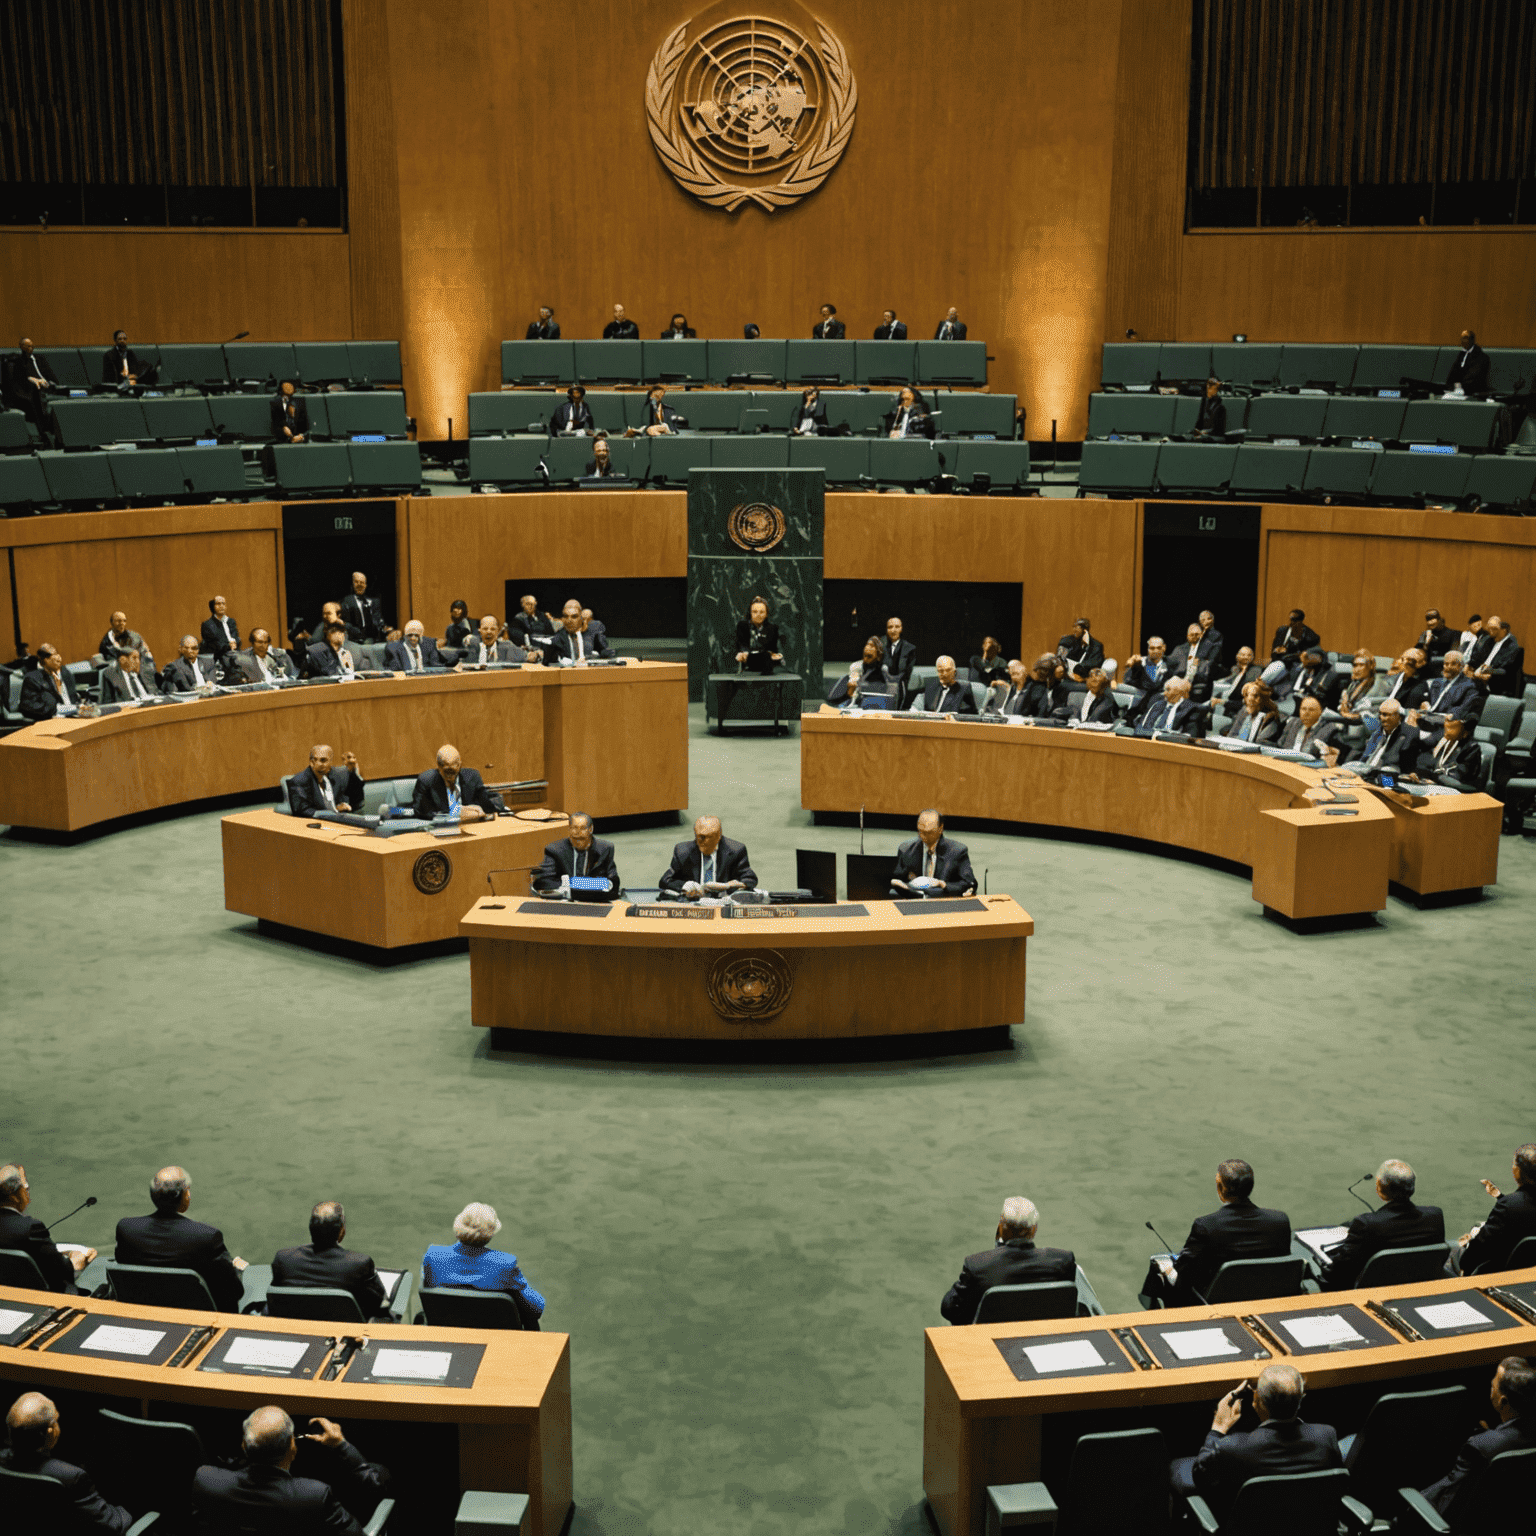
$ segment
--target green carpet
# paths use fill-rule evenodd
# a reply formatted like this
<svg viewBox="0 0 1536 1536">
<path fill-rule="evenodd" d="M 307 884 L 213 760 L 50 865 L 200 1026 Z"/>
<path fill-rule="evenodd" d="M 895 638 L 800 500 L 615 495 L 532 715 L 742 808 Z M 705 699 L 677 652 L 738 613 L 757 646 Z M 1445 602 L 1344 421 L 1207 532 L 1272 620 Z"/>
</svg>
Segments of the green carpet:
<svg viewBox="0 0 1536 1536">
<path fill-rule="evenodd" d="M 1374 929 L 1302 938 L 1262 919 L 1245 879 L 1192 864 L 1094 845 L 968 832 L 974 866 L 1033 913 L 1028 1014 L 1009 1052 L 904 1062 L 789 1067 L 631 1064 L 495 1054 L 469 1022 L 467 958 L 443 957 L 386 970 L 269 940 L 223 906 L 217 814 L 135 828 L 70 848 L 0 839 L 0 920 L 8 1041 L 1 1159 L 23 1159 L 44 1221 L 93 1192 L 102 1202 L 59 1233 L 106 1248 L 117 1216 L 147 1209 L 146 1181 L 158 1165 L 182 1161 L 194 1176 L 194 1214 L 222 1225 L 233 1249 L 255 1262 L 301 1240 L 313 1200 L 344 1200 L 352 1245 L 399 1266 L 416 1260 L 470 1198 L 493 1202 L 532 1282 L 550 1298 L 545 1326 L 573 1334 L 576 1536 L 920 1532 L 922 1336 L 965 1254 L 989 1245 L 1002 1199 L 1022 1192 L 1042 1209 L 1041 1242 L 1074 1248 L 1109 1310 L 1131 1308 L 1151 1244 L 1145 1217 L 1175 1241 L 1211 1206 L 1214 1163 L 1243 1155 L 1257 1167 L 1257 1197 L 1308 1225 L 1349 1216 L 1345 1185 L 1388 1155 L 1407 1158 L 1457 1234 L 1487 1210 L 1478 1177 L 1507 1178 L 1511 1148 L 1535 1134 L 1527 1098 L 1536 1070 L 1530 959 L 1536 844 L 1504 838 L 1499 884 L 1482 905 L 1421 913 L 1394 898 Z M 795 846 L 857 851 L 857 831 L 813 828 L 799 805 L 798 740 L 709 739 L 692 710 L 692 812 L 717 811 L 771 886 L 793 885 Z M 631 884 L 655 883 L 681 828 L 619 834 L 620 871 Z M 870 851 L 894 845 L 895 833 L 872 832 Z"/>
</svg>

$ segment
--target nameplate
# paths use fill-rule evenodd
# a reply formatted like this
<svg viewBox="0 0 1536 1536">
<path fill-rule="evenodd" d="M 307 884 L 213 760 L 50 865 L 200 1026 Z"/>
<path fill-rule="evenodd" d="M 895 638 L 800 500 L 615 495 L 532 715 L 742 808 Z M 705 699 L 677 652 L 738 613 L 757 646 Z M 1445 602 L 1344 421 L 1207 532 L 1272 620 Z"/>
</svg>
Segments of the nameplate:
<svg viewBox="0 0 1536 1536">
<path fill-rule="evenodd" d="M 774 920 L 786 918 L 867 917 L 870 913 L 866 905 L 855 903 L 815 904 L 803 906 L 727 906 L 721 910 L 726 920 Z"/>
<path fill-rule="evenodd" d="M 656 904 L 632 905 L 627 908 L 626 915 L 632 917 L 668 919 L 685 919 L 713 921 L 719 908 L 706 908 L 689 905 L 660 903 Z"/>
</svg>

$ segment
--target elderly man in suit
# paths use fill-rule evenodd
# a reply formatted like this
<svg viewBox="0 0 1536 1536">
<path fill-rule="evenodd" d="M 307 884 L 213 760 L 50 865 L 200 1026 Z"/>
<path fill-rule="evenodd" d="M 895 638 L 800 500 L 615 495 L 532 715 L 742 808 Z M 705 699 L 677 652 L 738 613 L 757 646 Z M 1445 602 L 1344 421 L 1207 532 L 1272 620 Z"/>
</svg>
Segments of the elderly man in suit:
<svg viewBox="0 0 1536 1536">
<path fill-rule="evenodd" d="M 1324 652 L 1314 648 L 1303 652 L 1301 666 L 1275 682 L 1273 690 L 1277 699 L 1310 696 L 1317 698 L 1325 709 L 1332 707 L 1333 701 L 1343 690 L 1343 681 L 1333 670 Z"/>
<path fill-rule="evenodd" d="M 1376 728 L 1358 757 L 1352 761 L 1357 771 L 1362 772 L 1385 770 L 1405 775 L 1416 770 L 1421 742 L 1418 732 L 1407 724 L 1403 707 L 1394 699 L 1386 699 L 1381 704 Z"/>
<path fill-rule="evenodd" d="M 1112 725 L 1120 719 L 1120 710 L 1111 690 L 1108 674 L 1101 668 L 1095 668 L 1088 674 L 1083 695 L 1074 701 L 1071 697 L 1065 709 L 1056 711 L 1070 726 L 1095 724 Z"/>
<path fill-rule="evenodd" d="M 465 666 L 487 666 L 495 664 L 521 664 L 531 659 L 539 660 L 539 652 L 535 650 L 531 652 L 498 637 L 503 627 L 499 618 L 493 615 L 485 615 L 479 622 L 476 636 L 469 639 L 462 650 L 461 664 Z"/>
<path fill-rule="evenodd" d="M 354 753 L 347 751 L 340 764 L 333 766 L 333 750 L 328 744 L 315 744 L 311 750 L 307 767 L 288 779 L 288 793 L 291 812 L 298 817 L 312 816 L 322 811 L 349 812 L 361 810 L 365 792 L 365 783 L 358 770 L 358 761 Z"/>
<path fill-rule="evenodd" d="M 181 638 L 177 657 L 170 662 L 161 674 L 161 691 L 168 696 L 187 693 L 194 693 L 211 688 L 216 685 L 216 666 L 212 657 L 202 654 L 202 648 L 197 637 L 189 633 Z"/>
<path fill-rule="evenodd" d="M 974 894 L 977 884 L 970 864 L 967 846 L 944 836 L 944 821 L 939 811 L 932 808 L 922 811 L 917 820 L 918 837 L 902 844 L 897 853 L 895 870 L 891 882 L 891 896 L 900 898 L 912 895 L 958 897 Z"/>
<path fill-rule="evenodd" d="M 593 820 L 586 812 L 575 812 L 570 815 L 568 837 L 545 846 L 543 860 L 532 873 L 532 889 L 541 894 L 559 894 L 578 901 L 611 901 L 622 897 L 622 887 L 616 866 L 613 844 L 596 837 Z M 607 891 L 571 891 L 567 883 L 571 876 L 605 879 L 610 883 Z"/>
<path fill-rule="evenodd" d="M 1240 699 L 1242 689 L 1247 683 L 1260 680 L 1261 670 L 1256 664 L 1253 647 L 1245 646 L 1239 648 L 1232 669 L 1214 682 L 1213 691 L 1218 698 L 1230 697 L 1235 692 Z"/>
<path fill-rule="evenodd" d="M 20 693 L 19 710 L 25 719 L 36 722 L 77 714 L 79 706 L 79 694 L 72 677 L 65 671 L 61 653 L 50 643 L 45 642 L 38 647 L 36 655 L 37 666 L 25 672 Z"/>
<path fill-rule="evenodd" d="M 1518 696 L 1521 690 L 1521 675 L 1515 664 L 1519 657 L 1519 644 L 1510 626 L 1497 615 L 1490 615 L 1485 622 L 1483 633 L 1474 646 L 1468 664 L 1475 681 L 1495 695 Z"/>
<path fill-rule="evenodd" d="M 143 676 L 140 653 L 134 649 L 118 652 L 115 661 L 100 673 L 99 685 L 102 704 L 133 704 L 160 696 L 152 675 L 147 682 Z"/>
<path fill-rule="evenodd" d="M 1166 643 L 1160 635 L 1148 636 L 1145 653 L 1130 656 L 1124 675 L 1125 684 L 1140 693 L 1143 701 L 1162 693 L 1165 682 L 1175 673 L 1167 655 Z"/>
<path fill-rule="evenodd" d="M 1323 705 L 1315 695 L 1306 695 L 1300 702 L 1297 715 L 1286 723 L 1276 744 L 1284 750 L 1302 753 L 1320 760 L 1331 761 L 1329 754 L 1334 750 L 1334 735 L 1337 728 L 1333 722 L 1323 722 Z"/>
<path fill-rule="evenodd" d="M 402 639 L 389 642 L 385 648 L 384 659 L 386 669 L 403 673 L 420 672 L 430 668 L 444 668 L 448 665 L 439 652 L 435 640 L 425 635 L 424 626 L 420 621 L 412 619 L 405 626 Z"/>
<path fill-rule="evenodd" d="M 1164 685 L 1161 697 L 1154 697 L 1143 710 L 1136 726 L 1136 734 L 1149 736 L 1159 732 L 1179 732 L 1192 735 L 1198 732 L 1203 713 L 1192 699 L 1189 679 L 1182 677 L 1170 677 Z"/>
<path fill-rule="evenodd" d="M 26 1215 L 30 1202 L 30 1187 L 24 1166 L 17 1164 L 8 1164 L 0 1168 L 0 1248 L 24 1252 L 32 1257 L 48 1290 L 68 1294 L 79 1294 L 76 1277 L 97 1255 L 94 1249 L 61 1249 L 54 1244 L 44 1224 Z"/>
<path fill-rule="evenodd" d="M 120 1219 L 115 1234 L 115 1260 L 121 1264 L 192 1269 L 204 1278 L 218 1311 L 239 1312 L 243 1296 L 242 1271 L 248 1266 L 245 1260 L 230 1255 L 218 1228 L 192 1220 L 186 1214 L 191 1202 L 191 1179 L 184 1169 L 170 1165 L 158 1171 L 151 1184 L 152 1214 Z"/>
<path fill-rule="evenodd" d="M 1056 682 L 1057 657 L 1050 652 L 1038 657 L 1027 677 L 1018 688 L 1012 689 L 1002 704 L 1001 711 L 1004 715 L 1033 719 L 1049 718 L 1066 703 L 1067 691 Z"/>
<path fill-rule="evenodd" d="M 965 340 L 967 336 L 967 326 L 959 317 L 957 307 L 949 307 L 943 320 L 936 326 L 934 340 Z"/>
<path fill-rule="evenodd" d="M 1499 1421 L 1493 1428 L 1475 1433 L 1463 1445 L 1449 1474 L 1423 1491 L 1423 1495 L 1455 1533 L 1486 1529 L 1477 1523 L 1478 1487 L 1494 1459 L 1505 1452 L 1536 1449 L 1536 1365 L 1530 1359 L 1511 1355 L 1499 1362 L 1490 1389 L 1490 1400 Z"/>
<path fill-rule="evenodd" d="M 942 713 L 948 718 L 958 715 L 973 715 L 978 713 L 974 697 L 969 683 L 959 679 L 954 659 L 946 654 L 937 658 L 935 664 L 936 676 L 925 683 L 921 704 L 912 706 L 930 713 Z"/>
<path fill-rule="evenodd" d="M 1508 1267 L 1508 1262 L 1518 1244 L 1528 1237 L 1536 1237 L 1536 1141 L 1519 1146 L 1514 1153 L 1511 1173 L 1514 1189 L 1506 1195 L 1487 1179 L 1481 1181 L 1485 1191 L 1495 1202 L 1487 1218 L 1459 1239 L 1447 1267 L 1449 1272 L 1470 1274 L 1480 1269 L 1495 1271 Z"/>
<path fill-rule="evenodd" d="M 1399 703 L 1405 711 L 1418 707 L 1425 694 L 1425 687 L 1420 678 L 1423 661 L 1422 653 L 1411 648 L 1393 661 L 1385 677 L 1378 679 L 1372 691 L 1372 699 L 1378 710 L 1382 701 L 1392 699 Z"/>
<path fill-rule="evenodd" d="M 695 820 L 693 840 L 676 843 L 669 867 L 662 875 L 659 884 L 663 895 L 694 898 L 725 893 L 739 889 L 756 889 L 757 877 L 750 864 L 748 851 L 744 844 L 724 837 L 722 824 L 718 816 L 704 815 Z"/>
<path fill-rule="evenodd" d="M 509 619 L 507 627 L 509 636 L 515 644 L 532 651 L 554 636 L 558 627 L 551 615 L 540 611 L 536 596 L 527 594 L 520 598 L 518 612 Z"/>
<path fill-rule="evenodd" d="M 1382 1204 L 1379 1210 L 1359 1213 L 1350 1221 L 1345 1239 L 1332 1247 L 1322 1278 L 1323 1290 L 1344 1290 L 1353 1288 L 1370 1257 L 1383 1250 L 1444 1243 L 1444 1217 L 1440 1207 L 1415 1204 L 1416 1174 L 1409 1164 L 1392 1158 L 1382 1163 L 1375 1176 L 1375 1190 Z"/>
<path fill-rule="evenodd" d="M 1063 659 L 1068 673 L 1079 681 L 1084 680 L 1092 669 L 1103 665 L 1105 656 L 1103 644 L 1091 635 L 1090 619 L 1083 617 L 1076 620 L 1071 630 L 1059 639 L 1056 654 Z"/>
<path fill-rule="evenodd" d="M 1191 695 L 1198 703 L 1210 698 L 1220 663 L 1220 641 L 1209 636 L 1196 621 L 1187 626 L 1185 640 L 1175 647 L 1169 656 L 1169 668 L 1174 675 L 1185 677 L 1191 683 Z"/>
<path fill-rule="evenodd" d="M 1223 734 L 1228 737 L 1261 745 L 1273 745 L 1277 743 L 1281 732 L 1280 720 L 1272 699 L 1261 682 L 1246 684 L 1243 690 L 1243 708 L 1228 721 Z"/>
<path fill-rule="evenodd" d="M 916 646 L 903 638 L 903 621 L 898 617 L 893 616 L 886 621 L 885 661 L 884 668 L 888 681 L 896 683 L 899 688 L 899 700 L 903 705 L 910 694 L 912 673 L 915 662 Z"/>
<path fill-rule="evenodd" d="M 109 663 L 123 650 L 131 649 L 139 653 L 144 664 L 152 672 L 154 668 L 154 658 L 142 636 L 130 628 L 126 613 L 120 610 L 110 615 L 109 628 L 98 645 L 98 653 Z"/>
<path fill-rule="evenodd" d="M 324 626 L 321 639 L 307 648 L 307 674 L 312 677 L 338 677 L 345 680 L 354 678 L 361 669 L 361 661 L 358 655 L 346 642 L 346 627 L 340 620 L 332 620 Z"/>
<path fill-rule="evenodd" d="M 385 1289 L 372 1258 L 341 1246 L 347 1230 L 344 1208 L 340 1202 L 327 1200 L 314 1205 L 309 1220 L 310 1244 L 279 1250 L 272 1260 L 272 1283 L 277 1286 L 344 1289 L 353 1296 L 364 1318 L 382 1321 L 399 1321 L 387 1310 Z"/>
<path fill-rule="evenodd" d="M 99 1532 L 117 1536 L 128 1531 L 134 1520 L 129 1510 L 104 1500 L 87 1471 L 53 1454 L 62 1434 L 61 1418 L 54 1403 L 40 1392 L 26 1392 L 13 1403 L 6 1417 L 9 1447 L 0 1451 L 0 1463 L 10 1471 L 41 1476 L 62 1486 L 70 1511 L 62 1532 Z"/>
<path fill-rule="evenodd" d="M 984 1292 L 996 1286 L 1075 1281 L 1077 1264 L 1073 1251 L 1035 1247 L 1040 1215 L 1034 1203 L 1025 1197 L 1011 1197 L 1004 1202 L 993 1247 L 965 1258 L 960 1274 L 939 1305 L 942 1316 L 953 1325 L 971 1325 Z"/>
<path fill-rule="evenodd" d="M 445 744 L 437 750 L 435 768 L 419 775 L 413 788 L 412 813 L 417 819 L 430 820 L 437 816 L 447 816 L 465 823 L 493 817 L 506 809 L 500 797 L 486 787 L 478 771 L 464 767 L 458 749 L 451 744 Z"/>
<path fill-rule="evenodd" d="M 201 645 L 203 653 L 217 661 L 226 651 L 239 648 L 239 625 L 229 613 L 227 601 L 223 596 L 216 596 L 209 601 L 210 616 L 201 625 Z"/>
<path fill-rule="evenodd" d="M 352 591 L 341 601 L 340 608 L 342 620 L 346 626 L 349 640 L 366 644 L 382 642 L 386 637 L 387 630 L 380 600 L 367 594 L 368 581 L 366 574 L 355 570 L 351 575 Z"/>
<path fill-rule="evenodd" d="M 5 405 L 21 411 L 32 423 L 46 444 L 50 436 L 49 424 L 51 413 L 47 393 L 60 387 L 53 369 L 46 359 L 37 354 L 30 338 L 22 337 L 18 353 L 5 358 L 0 370 L 0 385 Z"/>
<path fill-rule="evenodd" d="M 1473 725 L 1482 712 L 1483 694 L 1465 669 L 1463 655 L 1459 650 L 1453 649 L 1445 653 L 1441 661 L 1442 677 L 1426 681 L 1420 705 L 1408 711 L 1408 723 L 1422 731 L 1438 726 L 1447 716 L 1455 716 Z"/>
<path fill-rule="evenodd" d="M 548 659 L 552 662 L 575 664 L 596 658 L 611 658 L 614 654 L 606 639 L 606 635 L 600 628 L 594 635 L 585 625 L 582 607 L 578 600 L 571 599 L 564 604 L 562 610 L 562 628 L 556 632 L 547 651 Z"/>
<path fill-rule="evenodd" d="M 1416 767 L 1407 777 L 1416 782 L 1434 783 L 1466 793 L 1477 793 L 1482 787 L 1482 755 L 1480 745 L 1474 738 L 1472 723 L 1454 716 L 1445 716 L 1441 728 L 1441 735 L 1437 740 L 1422 734 Z"/>
<path fill-rule="evenodd" d="M 248 649 L 226 652 L 223 658 L 223 681 L 229 685 L 275 684 L 287 680 L 295 679 L 297 675 L 291 659 L 286 651 L 273 645 L 269 631 L 259 627 L 250 632 Z"/>
<path fill-rule="evenodd" d="M 908 329 L 905 323 L 899 320 L 895 309 L 885 309 L 882 314 L 882 323 L 873 330 L 873 339 L 897 341 L 906 340 L 908 336 Z"/>
</svg>

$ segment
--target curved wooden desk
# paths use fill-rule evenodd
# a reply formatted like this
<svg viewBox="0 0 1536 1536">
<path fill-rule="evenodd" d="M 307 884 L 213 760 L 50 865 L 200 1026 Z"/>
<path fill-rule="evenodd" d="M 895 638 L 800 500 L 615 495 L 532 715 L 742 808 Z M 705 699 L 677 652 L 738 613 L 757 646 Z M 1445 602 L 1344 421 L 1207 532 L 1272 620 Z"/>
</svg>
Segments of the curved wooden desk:
<svg viewBox="0 0 1536 1536">
<path fill-rule="evenodd" d="M 213 1338 L 180 1367 L 65 1353 L 55 1346 L 101 1314 L 161 1325 L 328 1337 L 345 1331 L 345 1324 L 185 1311 L 0 1287 L 0 1310 L 10 1303 L 75 1306 L 84 1314 L 38 1348 L 0 1346 L 0 1378 L 38 1386 L 123 1397 L 123 1411 L 134 1414 L 133 1400 L 246 1410 L 274 1402 L 294 1416 L 324 1415 L 343 1420 L 370 1419 L 449 1423 L 458 1429 L 458 1466 L 442 1473 L 459 1487 L 528 1493 L 534 1536 L 558 1536 L 572 1500 L 570 1336 L 564 1333 L 448 1329 L 372 1323 L 357 1331 L 383 1343 L 475 1343 L 485 1348 L 472 1388 L 465 1389 L 428 1385 L 349 1384 L 352 1366 L 336 1381 L 204 1372 L 196 1367 L 219 1343 Z"/>
<path fill-rule="evenodd" d="M 880 717 L 847 718 L 829 714 L 802 718 L 802 803 L 811 810 L 912 815 L 924 805 L 938 805 L 946 814 L 1083 829 L 1190 849 L 1253 868 L 1253 899 L 1293 921 L 1380 911 L 1386 904 L 1392 814 L 1372 796 L 1361 793 L 1351 815 L 1327 815 L 1314 801 L 1329 799 L 1320 770 L 1267 757 L 1092 732 Z"/>
<path fill-rule="evenodd" d="M 1007 895 L 969 901 L 918 903 L 876 902 L 796 909 L 754 906 L 729 919 L 718 908 L 641 908 L 633 917 L 625 905 L 573 907 L 557 902 L 483 899 L 464 916 L 459 931 L 469 938 L 473 1023 L 480 1027 L 661 1039 L 772 1040 L 859 1038 L 994 1028 L 1023 1021 L 1026 946 L 1034 920 Z M 788 1003 L 765 1019 L 720 1012 L 717 1001 L 726 990 L 763 985 L 749 973 L 761 964 L 771 989 L 788 983 Z"/>
<path fill-rule="evenodd" d="M 267 788 L 304 766 L 316 741 L 356 753 L 367 781 L 417 774 L 432 764 L 436 747 L 451 741 L 489 781 L 548 778 L 550 803 L 606 817 L 675 810 L 687 804 L 687 672 L 681 665 L 635 661 L 622 668 L 543 668 L 362 680 L 352 683 L 229 694 L 88 718 L 73 717 L 34 724 L 0 740 L 0 823 L 68 832 L 144 811 Z"/>
</svg>

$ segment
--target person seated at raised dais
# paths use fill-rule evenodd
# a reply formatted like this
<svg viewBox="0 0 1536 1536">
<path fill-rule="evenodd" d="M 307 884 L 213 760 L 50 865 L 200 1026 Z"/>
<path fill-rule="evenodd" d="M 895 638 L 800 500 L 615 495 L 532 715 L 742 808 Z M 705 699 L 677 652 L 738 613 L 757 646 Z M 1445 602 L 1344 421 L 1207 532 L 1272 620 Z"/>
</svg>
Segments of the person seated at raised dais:
<svg viewBox="0 0 1536 1536">
<path fill-rule="evenodd" d="M 531 879 L 533 891 L 542 895 L 557 895 L 574 901 L 612 901 L 623 895 L 612 843 L 596 837 L 592 817 L 585 812 L 573 812 L 568 819 L 568 836 L 544 847 L 543 861 L 532 871 Z M 574 889 L 572 879 L 606 880 L 607 890 Z"/>
<path fill-rule="evenodd" d="M 660 890 L 665 895 L 696 899 L 721 896 L 740 889 L 756 889 L 757 877 L 750 865 L 749 854 L 744 844 L 724 837 L 720 818 L 705 814 L 694 821 L 694 839 L 675 844 L 670 865 L 659 881 Z"/>
<path fill-rule="evenodd" d="M 905 898 L 915 894 L 922 897 L 962 897 L 974 894 L 977 884 L 972 870 L 966 845 L 945 836 L 943 817 L 937 809 L 929 808 L 920 813 L 916 824 L 918 837 L 900 845 L 891 882 L 891 897 Z"/>
</svg>

